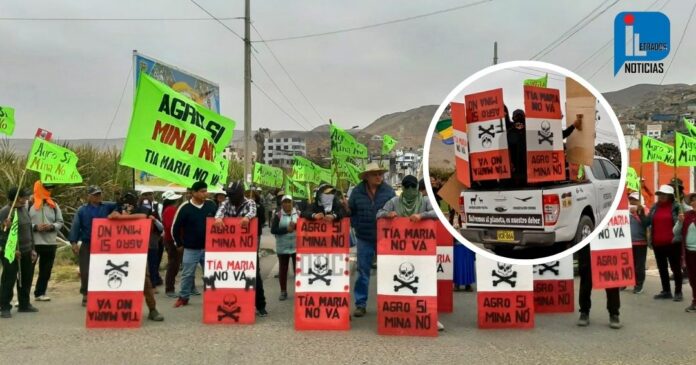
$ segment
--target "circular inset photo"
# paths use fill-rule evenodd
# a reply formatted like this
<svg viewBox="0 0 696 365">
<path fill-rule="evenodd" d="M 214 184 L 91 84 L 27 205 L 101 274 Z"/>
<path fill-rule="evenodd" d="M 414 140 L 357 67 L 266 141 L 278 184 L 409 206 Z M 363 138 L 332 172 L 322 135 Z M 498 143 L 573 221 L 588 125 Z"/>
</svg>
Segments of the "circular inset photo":
<svg viewBox="0 0 696 365">
<path fill-rule="evenodd" d="M 627 170 L 626 144 L 617 118 L 605 98 L 584 79 L 559 66 L 535 61 L 515 61 L 488 67 L 467 78 L 452 91 L 438 108 L 427 133 L 424 152 L 424 172 L 428 194 L 440 219 L 455 237 L 477 253 L 492 259 L 513 264 L 539 264 L 559 259 L 578 250 L 591 241 L 608 222 L 623 196 Z"/>
</svg>

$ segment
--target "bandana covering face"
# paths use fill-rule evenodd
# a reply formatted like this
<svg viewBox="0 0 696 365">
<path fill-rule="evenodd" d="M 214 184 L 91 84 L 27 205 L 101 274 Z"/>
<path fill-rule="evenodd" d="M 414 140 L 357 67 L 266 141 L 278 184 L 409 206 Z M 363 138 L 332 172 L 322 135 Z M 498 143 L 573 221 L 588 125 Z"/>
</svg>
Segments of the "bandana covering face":
<svg viewBox="0 0 696 365">
<path fill-rule="evenodd" d="M 324 209 L 325 212 L 328 213 L 332 211 L 332 206 L 334 198 L 334 194 L 321 194 L 320 198 L 321 204 Z"/>
<path fill-rule="evenodd" d="M 44 201 L 52 208 L 55 208 L 56 206 L 55 202 L 51 198 L 51 193 L 43 185 L 40 180 L 36 180 L 34 187 L 34 208 L 37 210 L 41 209 L 41 207 Z"/>
<path fill-rule="evenodd" d="M 421 195 L 417 188 L 406 188 L 402 193 L 399 199 L 399 204 L 397 204 L 397 214 L 402 217 L 407 217 L 417 213 L 420 209 L 422 200 Z"/>
</svg>

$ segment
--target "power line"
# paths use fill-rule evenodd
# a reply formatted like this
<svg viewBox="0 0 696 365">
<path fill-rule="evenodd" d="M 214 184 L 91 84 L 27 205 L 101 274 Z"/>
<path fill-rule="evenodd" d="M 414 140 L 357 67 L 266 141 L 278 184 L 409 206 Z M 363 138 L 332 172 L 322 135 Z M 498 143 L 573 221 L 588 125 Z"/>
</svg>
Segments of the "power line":
<svg viewBox="0 0 696 365">
<path fill-rule="evenodd" d="M 674 54 L 671 58 L 669 63 L 666 69 L 660 82 L 660 85 L 662 85 L 664 80 L 666 77 L 673 62 L 676 57 L 683 40 L 685 36 L 696 9 L 696 3 L 695 1 L 694 5 L 691 10 L 688 20 L 675 50 Z"/>
<path fill-rule="evenodd" d="M 272 56 L 279 65 L 285 74 L 290 80 L 292 83 L 319 118 L 322 122 L 326 120 L 317 109 L 314 105 L 308 98 L 287 70 L 279 59 L 275 54 L 272 49 L 269 45 L 264 39 L 256 27 L 252 23 L 251 25 L 254 30 L 271 54 Z"/>
<path fill-rule="evenodd" d="M 310 131 L 307 128 L 300 123 L 286 111 L 261 88 L 254 82 L 252 82 L 252 85 L 256 87 L 265 97 L 275 105 L 278 110 L 285 114 L 285 115 L 306 131 Z"/>
<path fill-rule="evenodd" d="M 105 134 L 104 139 L 105 141 L 108 137 L 111 129 L 113 125 L 120 110 L 128 83 L 131 78 L 131 76 L 133 72 L 133 64 L 131 64 L 125 83 L 124 83 L 120 98 L 117 107 L 110 123 Z"/>
<path fill-rule="evenodd" d="M 196 2 L 195 0 L 190 0 L 190 1 L 216 21 L 244 42 L 244 38 L 228 26 L 222 22 L 222 21 Z"/>
<path fill-rule="evenodd" d="M 0 17 L 0 21 L 38 21 L 61 22 L 97 22 L 101 21 L 112 22 L 110 21 L 116 22 L 123 21 L 128 22 L 151 21 L 161 21 L 165 22 L 174 21 L 211 21 L 215 19 L 205 18 L 47 18 L 25 17 Z M 242 17 L 222 17 L 217 19 L 222 20 L 234 20 L 245 19 Z"/>
<path fill-rule="evenodd" d="M 362 30 L 399 23 L 445 13 L 463 9 L 474 6 L 493 1 L 494 0 L 482 0 L 476 2 L 431 12 L 403 18 L 395 19 L 383 22 L 355 27 L 345 28 L 332 31 L 285 37 L 269 39 L 263 42 L 272 42 L 294 40 L 308 38 L 318 37 L 336 34 Z"/>
</svg>

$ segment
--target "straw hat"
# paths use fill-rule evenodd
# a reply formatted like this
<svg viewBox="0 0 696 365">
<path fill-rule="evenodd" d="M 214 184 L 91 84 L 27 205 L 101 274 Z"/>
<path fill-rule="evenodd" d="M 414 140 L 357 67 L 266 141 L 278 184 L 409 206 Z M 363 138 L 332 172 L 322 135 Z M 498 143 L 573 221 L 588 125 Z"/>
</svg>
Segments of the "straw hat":
<svg viewBox="0 0 696 365">
<path fill-rule="evenodd" d="M 359 177 L 362 181 L 365 177 L 365 174 L 373 172 L 385 173 L 387 170 L 381 167 L 375 162 L 370 162 L 370 163 L 366 165 L 365 170 L 359 174 Z"/>
</svg>

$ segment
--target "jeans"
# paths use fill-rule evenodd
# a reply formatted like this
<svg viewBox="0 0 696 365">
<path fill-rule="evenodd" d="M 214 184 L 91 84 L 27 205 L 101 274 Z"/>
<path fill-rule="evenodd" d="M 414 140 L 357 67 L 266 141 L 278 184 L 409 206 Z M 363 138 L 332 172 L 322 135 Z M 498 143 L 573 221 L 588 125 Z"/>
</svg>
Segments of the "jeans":
<svg viewBox="0 0 696 365">
<path fill-rule="evenodd" d="M 632 248 L 633 252 L 634 264 L 636 275 L 636 286 L 641 286 L 644 284 L 646 273 L 646 258 L 648 246 L 646 245 L 633 245 Z"/>
<path fill-rule="evenodd" d="M 88 286 L 90 259 L 90 242 L 82 242 L 79 248 L 79 267 L 81 283 L 80 289 L 80 293 L 86 296 L 88 292 Z"/>
<path fill-rule="evenodd" d="M 682 281 L 681 258 L 681 244 L 676 243 L 666 245 L 654 246 L 654 253 L 660 276 L 663 292 L 671 292 L 670 281 L 669 279 L 668 264 L 671 269 L 674 277 L 675 285 L 675 294 L 682 293 Z"/>
<path fill-rule="evenodd" d="M 205 251 L 201 249 L 200 250 L 184 248 L 182 263 L 183 263 L 183 269 L 181 279 L 181 288 L 179 297 L 183 299 L 187 299 L 191 296 L 195 279 L 195 273 L 197 264 L 200 264 L 203 268 L 204 262 Z"/>
<path fill-rule="evenodd" d="M 57 245 L 36 245 L 35 248 L 38 258 L 37 260 L 39 268 L 38 276 L 35 287 L 34 294 L 35 298 L 46 294 L 48 283 L 50 279 L 56 253 Z"/>
<path fill-rule="evenodd" d="M 589 314 L 591 307 L 592 277 L 590 248 L 588 244 L 584 248 L 578 251 L 578 261 L 580 281 L 579 298 L 580 313 Z M 610 315 L 618 316 L 620 307 L 620 295 L 619 288 L 611 288 L 605 289 L 607 300 L 607 309 Z"/>
<path fill-rule="evenodd" d="M 23 252 L 20 258 L 15 257 L 15 259 L 11 264 L 4 256 L 4 254 L 0 254 L 3 268 L 2 274 L 0 277 L 0 310 L 11 310 L 11 301 L 13 297 L 15 282 L 17 285 L 19 309 L 27 308 L 30 304 L 30 291 L 33 279 L 33 275 L 34 267 L 31 258 L 31 252 Z M 21 269 L 21 281 L 18 280 L 18 273 Z"/>
<path fill-rule="evenodd" d="M 159 251 L 159 247 L 162 246 L 158 244 L 158 246 L 153 248 L 148 248 L 147 259 L 147 266 L 149 273 L 150 281 L 154 287 L 161 285 L 163 281 L 160 275 L 159 270 L 159 265 L 161 258 Z"/>
<path fill-rule="evenodd" d="M 370 277 L 373 261 L 376 251 L 376 243 L 357 238 L 357 260 L 358 276 L 356 280 L 354 291 L 355 301 L 355 306 L 365 308 L 367 303 Z"/>
<path fill-rule="evenodd" d="M 178 273 L 181 266 L 182 257 L 182 253 L 178 250 L 173 241 L 165 241 L 164 244 L 166 248 L 168 260 L 166 272 L 165 277 L 165 291 L 168 293 L 175 291 L 175 285 L 176 277 Z"/>
<path fill-rule="evenodd" d="M 288 271 L 290 262 L 292 262 L 293 270 L 293 274 L 296 269 L 296 254 L 292 254 L 278 254 L 279 266 L 279 281 L 281 292 L 287 292 L 287 285 Z"/>
</svg>

